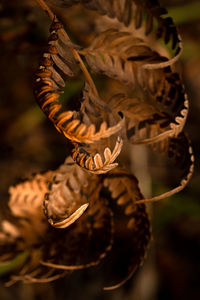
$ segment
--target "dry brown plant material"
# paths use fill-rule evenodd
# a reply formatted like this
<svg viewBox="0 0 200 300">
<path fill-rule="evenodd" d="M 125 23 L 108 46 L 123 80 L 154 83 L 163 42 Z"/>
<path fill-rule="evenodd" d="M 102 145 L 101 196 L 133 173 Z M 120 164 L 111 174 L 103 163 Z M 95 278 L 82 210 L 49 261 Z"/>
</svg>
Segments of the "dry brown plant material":
<svg viewBox="0 0 200 300">
<path fill-rule="evenodd" d="M 35 176 L 31 180 L 9 189 L 10 194 L 9 207 L 12 220 L 3 220 L 1 224 L 0 245 L 5 248 L 0 251 L 2 262 L 12 258 L 19 253 L 28 250 L 28 258 L 20 270 L 11 276 L 10 284 L 19 280 L 26 282 L 48 282 L 73 271 L 98 265 L 97 272 L 102 272 L 105 289 L 113 289 L 123 284 L 135 271 L 143 261 L 151 234 L 150 224 L 144 203 L 158 201 L 183 189 L 191 178 L 194 159 L 189 139 L 183 131 L 188 112 L 188 99 L 179 75 L 174 70 L 174 63 L 180 55 L 182 46 L 180 37 L 172 19 L 165 16 L 166 12 L 156 0 L 144 1 L 140 0 L 53 0 L 49 1 L 37 0 L 43 10 L 46 11 L 52 22 L 48 42 L 39 63 L 39 67 L 35 74 L 34 94 L 40 107 L 61 134 L 66 138 L 71 150 L 71 156 L 56 170 Z M 140 191 L 137 179 L 127 170 L 117 166 L 124 164 L 120 157 L 120 151 L 129 144 L 147 144 L 158 153 L 165 154 L 180 172 L 176 187 L 160 195 L 145 200 Z M 71 41 L 64 26 L 54 13 L 52 8 L 60 6 L 65 7 L 69 10 L 84 9 L 99 16 L 96 24 L 87 41 L 80 45 Z M 64 108 L 61 97 L 65 92 L 64 87 L 76 78 L 83 81 L 82 99 L 77 99 L 77 109 L 69 101 Z M 102 78 L 105 88 L 98 87 L 98 75 Z M 122 267 L 119 275 L 117 268 L 119 261 Z M 111 79 L 114 84 L 106 85 Z M 170 44 L 169 53 L 166 46 Z"/>
</svg>

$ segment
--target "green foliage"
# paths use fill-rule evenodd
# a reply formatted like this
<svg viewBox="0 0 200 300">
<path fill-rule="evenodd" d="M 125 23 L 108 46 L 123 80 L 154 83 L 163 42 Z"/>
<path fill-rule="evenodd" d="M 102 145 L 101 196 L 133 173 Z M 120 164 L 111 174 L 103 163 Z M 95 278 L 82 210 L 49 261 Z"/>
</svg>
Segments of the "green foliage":
<svg viewBox="0 0 200 300">
<path fill-rule="evenodd" d="M 23 252 L 17 255 L 14 259 L 0 263 L 0 276 L 4 275 L 5 274 L 9 273 L 22 266 L 26 260 L 28 256 L 28 252 L 26 251 Z"/>
</svg>

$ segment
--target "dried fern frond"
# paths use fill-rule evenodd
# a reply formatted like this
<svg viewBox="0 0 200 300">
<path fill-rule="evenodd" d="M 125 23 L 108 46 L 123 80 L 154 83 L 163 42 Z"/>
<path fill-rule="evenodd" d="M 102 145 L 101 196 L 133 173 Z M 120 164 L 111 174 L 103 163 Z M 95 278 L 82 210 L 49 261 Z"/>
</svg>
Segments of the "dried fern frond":
<svg viewBox="0 0 200 300">
<path fill-rule="evenodd" d="M 183 129 L 188 113 L 188 100 L 183 88 L 179 80 L 175 81 L 169 85 L 165 84 L 165 89 L 162 90 L 162 96 L 159 96 L 160 92 L 154 97 L 149 93 L 142 98 L 136 97 L 133 98 L 123 94 L 118 94 L 112 97 L 110 101 L 110 105 L 114 111 L 121 111 L 125 117 L 126 125 L 126 134 L 129 141 L 134 144 L 148 144 L 160 141 L 165 139 L 168 137 L 176 137 Z M 171 76 L 171 78 L 175 78 L 178 76 Z"/>
<path fill-rule="evenodd" d="M 141 101 L 134 99 L 131 101 L 130 97 L 119 95 L 115 96 L 109 103 L 111 108 L 116 112 L 121 111 L 128 119 L 127 135 L 131 142 L 138 143 L 151 143 L 168 137 L 177 136 L 182 130 L 185 123 L 188 111 L 188 100 L 178 74 L 172 72 L 170 68 L 158 70 L 145 70 L 144 67 L 147 61 L 158 60 L 162 60 L 162 57 L 145 45 L 143 41 L 135 38 L 128 32 L 120 32 L 116 30 L 109 30 L 96 37 L 90 47 L 81 51 L 85 56 L 88 63 L 92 69 L 98 73 L 103 73 L 112 78 L 120 80 L 127 84 L 132 88 L 139 89 L 141 94 Z"/>
<path fill-rule="evenodd" d="M 103 159 L 99 153 L 93 155 L 89 153 L 83 149 L 79 145 L 74 143 L 74 147 L 72 150 L 72 157 L 73 159 L 79 166 L 93 174 L 102 174 L 106 173 L 114 168 L 118 165 L 118 163 L 114 163 L 115 159 L 117 158 L 121 151 L 123 143 L 122 138 L 118 137 L 114 148 L 112 152 L 111 151 L 109 147 L 104 148 L 104 157 Z"/>
<path fill-rule="evenodd" d="M 12 273 L 17 275 L 12 275 L 10 281 L 5 284 L 9 286 L 20 280 L 24 282 L 49 282 L 61 277 L 64 274 L 54 270 L 50 270 L 48 267 L 40 266 L 41 244 L 45 233 L 48 228 L 42 208 L 42 203 L 45 195 L 48 190 L 47 183 L 50 179 L 52 175 L 51 171 L 43 174 L 38 174 L 31 179 L 15 186 L 11 186 L 9 189 L 10 198 L 8 204 L 10 209 L 11 215 L 8 220 L 4 218 L 1 223 L 0 243 L 4 252 L 0 252 L 0 261 L 7 261 L 15 257 L 20 253 L 27 253 L 26 259 L 19 265 L 17 269 L 12 271 Z"/>
<path fill-rule="evenodd" d="M 89 199 L 89 205 L 87 211 L 71 226 L 63 230 L 58 230 L 54 229 L 47 233 L 47 240 L 54 240 L 50 247 L 48 245 L 44 245 L 42 264 L 53 268 L 70 271 L 86 268 L 96 265 L 105 257 L 112 247 L 113 237 L 113 228 L 112 213 L 106 200 L 99 197 L 99 193 L 94 190 Z M 97 189 L 101 188 L 101 185 L 98 185 Z"/>
<path fill-rule="evenodd" d="M 24 280 L 24 276 L 36 271 L 35 269 L 39 270 L 38 266 L 39 266 L 38 256 L 40 251 L 36 245 L 42 240 L 48 226 L 47 225 L 42 209 L 42 204 L 44 196 L 47 191 L 47 181 L 51 178 L 52 172 L 48 172 L 42 175 L 38 174 L 30 180 L 9 188 L 10 198 L 8 203 L 12 216 L 7 220 L 2 220 L 1 225 L 1 236 L 3 233 L 6 237 L 1 243 L 6 253 L 11 255 L 6 260 L 10 259 L 23 252 L 27 252 L 27 258 L 18 269 L 20 269 L 20 280 Z M 8 284 L 9 286 L 19 280 L 19 279 L 14 276 Z M 1 260 L 6 261 L 1 252 Z M 42 267 L 42 273 L 48 268 Z M 35 248 L 33 253 L 28 252 Z M 9 244 L 10 248 L 6 248 Z"/>
<path fill-rule="evenodd" d="M 143 68 L 148 63 L 155 61 L 161 61 L 162 58 L 147 45 L 142 39 L 134 37 L 132 33 L 123 31 L 123 32 L 116 29 L 109 29 L 97 35 L 96 36 L 88 48 L 83 49 L 79 50 L 80 54 L 84 55 L 90 67 L 96 72 L 102 74 L 102 73 L 112 78 L 117 79 L 127 84 L 131 85 L 132 88 L 137 87 L 138 85 L 142 88 L 149 86 L 146 82 L 150 81 L 149 76 L 151 76 L 151 80 L 155 81 L 155 77 L 156 71 L 148 71 Z"/>
<path fill-rule="evenodd" d="M 146 90 L 153 94 L 160 89 L 162 89 L 167 75 L 170 71 L 170 68 L 151 70 L 147 70 L 146 65 L 150 63 L 160 63 L 167 60 L 167 58 L 159 55 L 159 54 L 151 49 L 149 45 L 140 38 L 136 38 L 132 33 L 124 31 L 123 32 L 116 29 L 109 29 L 97 35 L 96 36 L 88 48 L 79 50 L 80 54 L 84 55 L 90 67 L 96 72 L 102 74 L 102 73 L 112 78 L 119 80 L 124 83 L 129 85 L 132 89 L 140 87 L 141 89 Z"/>
<path fill-rule="evenodd" d="M 25 283 L 34 282 L 49 282 L 63 276 L 63 273 L 45 266 L 40 266 L 41 249 L 43 238 L 48 227 L 43 213 L 42 212 L 42 203 L 40 200 L 40 210 L 38 198 L 41 200 L 41 191 L 39 191 L 37 197 L 37 206 L 34 201 L 33 192 L 30 188 L 32 182 L 30 182 L 29 186 L 26 190 L 26 197 L 24 192 L 20 196 L 20 187 L 18 185 L 16 194 L 12 189 L 12 198 L 17 198 L 17 192 L 20 200 L 13 204 L 15 207 L 13 213 L 17 215 L 17 217 L 10 216 L 9 220 L 5 219 L 1 222 L 0 245 L 0 263 L 10 263 L 11 258 L 17 260 L 17 265 L 12 266 L 7 272 L 11 272 L 10 280 L 6 282 L 6 286 L 9 286 L 20 280 Z M 23 257 L 23 259 L 18 260 L 19 255 Z M 29 209 L 32 205 L 33 210 Z M 28 182 L 26 182 L 26 186 L 28 186 Z M 30 195 L 27 193 L 29 189 Z M 2 239 L 2 234 L 5 237 Z M 16 209 L 17 205 L 19 209 Z M 20 210 L 20 205 L 22 206 Z"/>
<path fill-rule="evenodd" d="M 51 3 L 68 7 L 78 4 L 107 17 L 121 24 L 117 28 L 98 33 L 95 28 L 84 44 L 85 48 L 71 42 L 62 25 L 44 0 L 36 0 L 48 14 L 52 22 L 48 44 L 40 61 L 36 76 L 34 91 L 38 104 L 57 129 L 67 138 L 72 158 L 68 158 L 57 170 L 34 176 L 32 179 L 9 189 L 10 199 L 8 203 L 10 216 L 0 221 L 0 262 L 5 262 L 22 253 L 26 253 L 24 261 L 15 269 L 8 285 L 20 280 L 24 282 L 49 282 L 73 271 L 93 267 L 102 276 L 106 291 L 119 287 L 128 280 L 138 267 L 143 262 L 151 235 L 150 221 L 145 207 L 146 202 L 158 201 L 183 189 L 191 178 L 194 166 L 194 158 L 189 140 L 183 130 L 188 111 L 188 99 L 178 74 L 173 71 L 171 67 L 181 53 L 181 40 L 171 18 L 163 16 L 167 13 L 156 0 L 51 0 Z M 179 170 L 180 181 L 174 189 L 146 200 L 142 197 L 137 179 L 127 171 L 117 168 L 116 160 L 122 148 L 123 142 L 135 144 L 150 144 L 153 149 L 172 160 L 173 168 Z M 80 75 L 84 79 L 83 98 L 77 100 L 77 105 L 68 102 L 65 109 L 61 97 L 65 83 Z M 173 51 L 173 58 L 164 57 L 162 45 L 152 44 L 159 39 Z M 93 74 L 97 84 L 102 75 L 104 87 L 99 95 L 91 74 Z M 132 32 L 133 22 L 136 27 Z M 88 11 L 92 16 L 97 14 Z"/>
<path fill-rule="evenodd" d="M 96 186 L 97 182 L 94 186 L 89 184 L 90 177 L 88 173 L 83 171 L 83 170 L 74 164 L 72 160 L 68 157 L 63 165 L 59 169 L 52 173 L 52 177 L 48 185 L 48 190 L 45 196 L 44 202 L 43 202 L 45 214 L 50 224 L 56 228 L 65 228 L 74 223 L 84 212 L 87 208 L 89 204 L 89 199 L 91 194 Z"/>
<path fill-rule="evenodd" d="M 103 187 L 98 178 L 92 177 L 73 164 L 68 159 L 66 164 L 60 167 L 56 180 L 60 180 L 64 184 L 68 181 L 68 187 L 74 190 L 74 194 L 77 193 L 77 183 L 79 183 L 79 195 L 85 192 L 89 205 L 87 211 L 73 224 L 69 227 L 62 230 L 49 226 L 42 211 L 42 195 L 44 196 L 45 187 L 40 183 L 46 181 L 50 174 L 50 171 L 47 176 L 37 175 L 29 182 L 24 183 L 25 192 L 22 185 L 15 188 L 11 188 L 11 201 L 14 206 L 12 211 L 17 217 L 12 217 L 11 221 L 4 220 L 1 224 L 0 245 L 0 261 L 5 261 L 26 250 L 28 254 L 26 261 L 15 271 L 7 285 L 10 285 L 20 280 L 24 282 L 49 282 L 56 279 L 73 270 L 89 267 L 98 264 L 110 249 L 112 245 L 113 226 L 112 219 L 112 213 L 108 205 L 107 201 L 99 196 L 99 190 Z M 68 180 L 66 174 L 71 172 L 73 168 L 77 168 L 73 177 L 68 175 Z M 57 204 L 57 210 L 61 206 L 65 206 L 65 202 Z M 90 177 L 90 183 L 86 182 L 88 177 Z M 66 202 L 68 194 L 64 194 Z M 73 201 L 70 208 L 73 210 Z M 80 252 L 80 245 L 82 245 L 82 249 Z M 97 178 L 99 183 L 97 188 Z"/>
<path fill-rule="evenodd" d="M 41 212 L 41 204 L 44 198 L 44 196 L 47 192 L 48 191 L 47 186 L 47 184 L 50 179 L 52 175 L 51 171 L 48 172 L 43 174 L 38 174 L 31 179 L 19 184 L 15 186 L 11 186 L 9 189 L 10 198 L 8 204 L 12 214 L 13 215 L 17 217 L 27 217 L 27 215 L 31 215 L 37 214 L 40 209 Z"/>
<path fill-rule="evenodd" d="M 145 28 L 145 35 L 147 36 L 152 33 L 155 34 L 155 38 L 163 40 L 165 45 L 170 45 L 170 49 L 175 52 L 174 53 L 173 57 L 164 62 L 154 62 L 146 64 L 144 68 L 148 69 L 163 68 L 171 65 L 175 63 L 179 58 L 182 51 L 182 43 L 181 38 L 174 23 L 172 18 L 168 16 L 165 17 L 168 11 L 164 8 L 162 8 L 157 0 L 152 0 L 148 1 L 142 0 L 133 0 L 136 6 L 134 10 L 135 28 L 138 29 L 144 26 Z"/>
<path fill-rule="evenodd" d="M 140 192 L 137 179 L 132 175 L 126 171 L 116 168 L 116 169 L 107 174 L 104 181 L 104 184 L 111 193 L 112 203 L 112 207 L 114 214 L 114 238 L 113 247 L 99 266 L 100 269 L 103 273 L 103 277 L 105 288 L 103 289 L 110 290 L 116 288 L 122 285 L 125 281 L 129 279 L 143 261 L 148 244 L 151 236 L 149 219 L 144 205 L 137 206 L 135 202 L 142 198 L 141 192 Z"/>
<path fill-rule="evenodd" d="M 154 145 L 155 150 L 161 151 L 161 153 L 166 155 L 173 161 L 174 169 L 180 171 L 180 176 L 179 174 L 180 179 L 179 183 L 177 187 L 173 188 L 169 191 L 157 196 L 147 199 L 139 200 L 135 203 L 142 203 L 158 201 L 171 196 L 180 191 L 183 190 L 190 180 L 194 170 L 194 157 L 193 152 L 190 141 L 185 133 L 181 132 L 176 138 L 170 138 Z"/>
<path fill-rule="evenodd" d="M 73 159 L 78 165 L 91 173 L 98 174 L 102 174 L 107 172 L 113 168 L 117 166 L 117 163 L 113 163 L 119 154 L 121 150 L 123 144 L 122 139 L 118 137 L 114 148 L 112 153 L 109 147 L 105 147 L 108 145 L 105 140 L 101 139 L 102 133 L 106 138 L 105 129 L 107 128 L 107 124 L 111 124 L 107 130 L 109 139 L 113 133 L 113 127 L 118 128 L 118 132 L 124 125 L 124 118 L 121 118 L 122 113 L 116 110 L 116 114 L 106 103 L 104 103 L 101 99 L 96 97 L 93 93 L 90 87 L 86 84 L 84 91 L 84 100 L 81 106 L 81 112 L 83 121 L 87 123 L 91 123 L 92 122 L 100 126 L 98 131 L 99 135 L 100 142 L 90 145 L 86 145 L 75 143 L 73 143 L 72 156 Z M 103 148 L 103 153 L 99 153 L 100 148 Z M 118 123 L 112 127 L 112 125 L 113 123 Z M 110 139 L 106 140 L 110 142 Z"/>
<path fill-rule="evenodd" d="M 11 186 L 9 189 L 10 197 L 8 204 L 12 215 L 19 219 L 16 225 L 21 227 L 19 231 L 20 232 L 20 236 L 24 238 L 25 240 L 29 238 L 29 231 L 31 234 L 31 239 L 30 243 L 37 241 L 39 236 L 42 237 L 43 233 L 47 226 L 44 221 L 44 216 L 43 212 L 42 207 L 43 200 L 48 190 L 47 185 L 52 175 L 51 171 L 42 174 L 38 174 L 31 179 L 24 182 L 15 186 Z"/>
<path fill-rule="evenodd" d="M 36 83 L 34 87 L 34 93 L 38 103 L 41 108 L 47 116 L 53 123 L 59 132 L 63 133 L 68 139 L 74 142 L 85 143 L 92 143 L 102 138 L 105 138 L 117 132 L 121 127 L 121 123 L 109 127 L 105 120 L 101 125 L 101 126 L 98 132 L 95 124 L 86 124 L 82 122 L 82 116 L 80 112 L 72 111 L 71 110 L 63 111 L 62 105 L 59 101 L 60 95 L 62 92 L 61 88 L 65 86 L 64 75 L 68 77 L 72 77 L 76 75 L 76 68 L 78 68 L 77 58 L 73 56 L 73 51 L 77 50 L 79 46 L 73 44 L 69 39 L 60 22 L 54 21 L 52 24 L 50 29 L 51 33 L 49 40 L 48 46 L 40 62 L 40 66 L 36 74 Z M 90 79 L 89 74 L 84 66 L 85 75 L 89 85 L 92 85 L 91 89 L 96 93 L 96 89 Z"/>
<path fill-rule="evenodd" d="M 165 45 L 169 45 L 171 42 L 170 48 L 174 53 L 173 57 L 164 62 L 154 62 L 146 64 L 145 68 L 149 69 L 158 68 L 163 68 L 171 65 L 176 62 L 179 57 L 181 53 L 182 47 L 182 42 L 172 18 L 164 15 L 168 14 L 166 8 L 162 8 L 157 0 L 151 0 L 147 1 L 143 0 L 123 0 L 125 1 L 118 0 L 112 1 L 114 0 L 80 0 L 74 1 L 50 0 L 56 5 L 68 6 L 79 3 L 83 4 L 87 8 L 96 11 L 100 14 L 105 15 L 111 18 L 117 18 L 118 21 L 123 23 L 125 26 L 129 26 L 133 19 L 134 21 L 135 29 L 144 29 L 144 36 L 148 36 L 151 34 L 155 40 L 162 39 Z"/>
<path fill-rule="evenodd" d="M 96 133 L 97 139 L 99 140 L 103 138 L 106 138 L 110 137 L 114 135 L 114 133 L 118 132 L 123 128 L 124 124 L 123 114 L 119 111 L 114 112 L 110 106 L 108 102 L 107 104 L 102 98 L 96 96 L 90 86 L 86 83 L 83 92 L 83 101 L 81 104 L 80 110 L 82 118 L 83 121 L 88 124 L 96 124 L 96 125 L 98 129 L 98 133 Z"/>
</svg>

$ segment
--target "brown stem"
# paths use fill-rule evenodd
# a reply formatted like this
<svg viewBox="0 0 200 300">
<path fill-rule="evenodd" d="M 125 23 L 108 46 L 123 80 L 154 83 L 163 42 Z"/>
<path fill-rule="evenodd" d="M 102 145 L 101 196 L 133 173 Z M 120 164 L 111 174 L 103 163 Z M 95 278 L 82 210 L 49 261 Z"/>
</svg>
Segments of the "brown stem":
<svg viewBox="0 0 200 300">
<path fill-rule="evenodd" d="M 97 96 L 98 96 L 98 92 L 91 76 L 82 60 L 80 56 L 76 50 L 72 48 L 70 48 L 71 51 L 75 59 L 79 62 L 80 66 L 81 69 L 84 74 L 86 79 L 93 90 L 94 94 Z M 36 0 L 41 7 L 48 15 L 51 20 L 54 21 L 56 17 L 52 10 L 50 9 L 44 0 Z M 70 40 L 69 36 L 68 35 L 64 29 L 63 28 L 60 30 L 63 36 L 68 40 Z"/>
<path fill-rule="evenodd" d="M 53 22 L 54 18 L 55 15 L 45 2 L 42 0 L 36 0 L 43 10 L 48 14 L 49 17 Z"/>
</svg>

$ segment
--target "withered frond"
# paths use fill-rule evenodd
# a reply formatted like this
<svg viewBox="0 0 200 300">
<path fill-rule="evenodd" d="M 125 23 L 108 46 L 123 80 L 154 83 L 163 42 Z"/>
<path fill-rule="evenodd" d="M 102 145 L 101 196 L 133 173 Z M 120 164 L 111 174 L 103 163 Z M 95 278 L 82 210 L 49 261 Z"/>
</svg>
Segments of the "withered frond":
<svg viewBox="0 0 200 300">
<path fill-rule="evenodd" d="M 144 38 L 152 35 L 156 41 L 158 38 L 163 40 L 165 45 L 170 45 L 170 49 L 174 52 L 172 58 L 164 62 L 152 62 L 148 63 L 145 67 L 149 69 L 158 68 L 163 68 L 171 65 L 176 62 L 179 57 L 181 53 L 182 47 L 182 43 L 181 38 L 174 23 L 172 18 L 167 16 L 167 10 L 161 6 L 157 0 L 151 0 L 147 1 L 143 0 L 123 0 L 125 1 L 117 0 L 113 1 L 109 0 L 78 0 L 74 1 L 60 0 L 49 0 L 56 5 L 68 6 L 79 3 L 83 4 L 87 8 L 91 10 L 97 11 L 100 15 L 105 15 L 111 18 L 117 18 L 118 21 L 123 23 L 125 26 L 129 26 L 132 23 L 134 23 L 135 30 L 143 29 L 144 33 Z"/>
<path fill-rule="evenodd" d="M 110 105 L 114 111 L 121 111 L 125 117 L 126 123 L 126 133 L 129 141 L 134 144 L 148 144 L 163 140 L 169 137 L 176 137 L 183 129 L 188 113 L 188 100 L 183 87 L 180 82 L 179 76 L 175 73 L 170 73 L 164 80 L 162 89 L 160 89 L 153 94 L 149 93 L 144 93 L 143 97 L 137 97 L 133 98 L 122 94 L 118 94 L 112 97 L 110 101 Z"/>
<path fill-rule="evenodd" d="M 86 200 L 88 204 L 88 209 L 70 226 L 55 226 L 62 229 L 57 229 L 47 223 L 42 210 L 42 204 L 43 200 L 40 194 L 44 194 L 45 188 L 37 190 L 39 196 L 35 197 L 37 204 L 34 210 L 34 202 L 31 196 L 36 179 L 29 182 L 25 182 L 26 193 L 22 190 L 22 196 L 20 193 L 20 188 L 18 185 L 16 190 L 12 189 L 12 204 L 15 199 L 15 206 L 19 208 L 12 211 L 18 215 L 10 219 L 12 221 L 2 220 L 1 227 L 0 244 L 2 249 L 1 253 L 1 262 L 11 259 L 23 251 L 27 251 L 27 258 L 13 273 L 10 280 L 6 285 L 10 285 L 19 280 L 25 282 L 49 282 L 58 278 L 74 270 L 89 267 L 98 264 L 99 262 L 111 248 L 112 244 L 113 228 L 112 213 L 109 207 L 106 199 L 100 197 L 99 192 L 103 185 L 99 182 L 100 177 L 92 177 L 83 171 L 67 159 L 66 163 L 57 170 L 52 172 L 54 177 L 51 190 L 49 191 L 59 195 L 58 190 L 62 190 L 67 181 L 68 188 L 72 191 L 61 195 L 62 199 L 56 198 L 50 198 L 50 205 L 47 207 L 51 213 L 52 209 L 62 217 L 62 210 L 68 206 L 70 212 L 77 209 L 75 207 L 76 203 L 75 200 L 80 201 L 77 195 L 85 195 L 84 201 Z M 49 179 L 49 171 L 48 176 L 36 175 L 37 181 L 39 177 L 42 181 Z M 83 246 L 80 252 L 80 245 Z M 57 183 L 60 179 L 60 185 Z M 55 201 L 59 199 L 60 203 Z M 68 176 L 71 172 L 72 176 Z M 90 176 L 90 183 L 88 181 Z"/>
<path fill-rule="evenodd" d="M 8 204 L 12 214 L 16 219 L 12 221 L 13 225 L 17 222 L 17 226 L 16 227 L 19 233 L 17 237 L 24 239 L 23 243 L 32 245 L 37 242 L 38 238 L 42 238 L 47 226 L 43 212 L 42 205 L 45 195 L 48 191 L 47 185 L 52 175 L 52 171 L 42 174 L 37 174 L 30 180 L 9 188 L 10 198 Z M 31 239 L 28 238 L 30 233 Z"/>
<path fill-rule="evenodd" d="M 167 16 L 167 10 L 160 6 L 159 2 L 156 0 L 144 1 L 146 0 L 132 0 L 136 6 L 134 11 L 135 11 L 134 17 L 135 21 L 135 28 L 138 29 L 144 27 L 146 37 L 147 35 L 154 34 L 156 39 L 162 39 L 165 45 L 170 45 L 170 49 L 174 52 L 173 57 L 163 62 L 154 62 L 146 64 L 145 69 L 163 68 L 169 66 L 175 63 L 179 57 L 181 53 L 182 49 L 182 43 L 181 38 L 174 23 L 172 18 Z"/>
<path fill-rule="evenodd" d="M 94 187 L 94 185 L 89 185 L 90 175 L 73 163 L 73 161 L 68 158 L 62 166 L 57 170 L 53 172 L 48 184 L 48 190 L 45 195 L 43 204 L 45 214 L 48 220 L 51 225 L 57 228 L 66 228 L 77 220 L 84 212 L 87 208 L 89 204 L 89 199 L 91 194 L 98 183 L 98 180 Z"/>
<path fill-rule="evenodd" d="M 187 116 L 188 108 L 188 101 L 178 75 L 171 70 L 172 61 L 153 50 L 145 36 L 141 37 L 135 36 L 135 32 L 125 31 L 118 29 L 111 29 L 97 34 L 89 46 L 85 49 L 72 43 L 62 25 L 49 9 L 43 1 L 39 1 L 42 6 L 48 13 L 53 22 L 50 29 L 51 33 L 47 50 L 43 54 L 39 70 L 36 74 L 35 94 L 40 106 L 54 124 L 56 128 L 66 136 L 73 144 L 72 157 L 80 166 L 95 174 L 103 174 L 118 165 L 112 163 L 121 150 L 119 146 L 116 155 L 110 155 L 109 147 L 105 147 L 105 152 L 109 153 L 103 162 L 102 156 L 97 148 L 96 154 L 90 152 L 89 144 L 96 143 L 115 134 L 122 138 L 120 131 L 124 126 L 124 118 L 119 119 L 119 113 L 126 115 L 126 133 L 128 140 L 135 144 L 154 143 L 169 137 L 175 137 L 181 132 Z M 156 19 L 157 26 L 156 37 L 162 37 L 161 28 L 163 31 L 164 39 L 166 43 L 173 39 L 173 48 L 179 47 L 179 40 L 176 29 L 171 19 L 162 17 L 165 12 L 156 1 L 150 1 L 148 5 L 145 1 L 129 1 L 119 2 L 90 0 L 92 1 L 61 2 L 69 6 L 79 2 L 90 9 L 117 19 L 127 26 L 131 21 L 131 17 L 135 17 L 135 24 L 136 30 L 145 25 L 145 35 L 147 36 L 154 31 L 153 23 Z M 111 102 L 107 103 L 99 96 L 91 75 L 84 64 L 81 55 L 85 59 L 92 70 L 117 80 L 131 88 L 131 96 L 114 96 Z M 77 76 L 81 69 L 86 82 L 83 92 L 83 101 L 78 111 L 64 110 L 59 100 L 62 86 L 65 86 L 65 80 L 71 76 Z M 134 92 L 139 93 L 140 104 L 130 100 Z M 147 20 L 143 22 L 145 12 L 147 16 Z M 117 143 L 115 149 L 121 144 Z M 126 21 L 122 16 L 126 16 Z"/>
<path fill-rule="evenodd" d="M 84 169 L 94 174 L 102 174 L 106 173 L 114 168 L 118 165 L 118 163 L 114 163 L 115 159 L 117 158 L 121 151 L 123 143 L 122 138 L 118 137 L 114 148 L 112 152 L 111 151 L 109 147 L 106 147 L 104 151 L 104 158 L 102 159 L 101 155 L 98 153 L 93 156 L 86 151 L 79 147 L 79 145 L 74 143 L 74 148 L 72 151 L 72 157 L 77 164 Z"/>
<path fill-rule="evenodd" d="M 34 89 L 35 96 L 41 108 L 58 130 L 66 136 L 70 141 L 82 143 L 92 143 L 115 133 L 121 128 L 121 123 L 110 126 L 103 120 L 99 130 L 97 130 L 96 125 L 90 122 L 86 123 L 82 122 L 82 116 L 81 112 L 71 111 L 72 110 L 63 111 L 62 105 L 59 100 L 62 90 L 61 88 L 65 86 L 64 75 L 68 77 L 74 76 L 78 73 L 79 65 L 76 58 L 78 46 L 73 44 L 69 39 L 61 23 L 54 21 L 50 28 L 51 34 L 49 38 L 48 46 L 40 62 L 40 66 L 36 74 L 36 81 Z M 88 85 L 92 85 L 91 90 L 93 89 L 93 93 L 97 93 L 90 80 L 89 74 L 84 67 L 85 74 Z M 95 98 L 99 98 L 97 94 Z"/>
<path fill-rule="evenodd" d="M 100 197 L 98 191 L 94 190 L 89 199 L 88 198 L 89 204 L 88 208 L 80 218 L 68 228 L 60 230 L 52 229 L 47 234 L 47 238 L 50 242 L 53 238 L 54 242 L 50 245 L 46 244 L 44 246 L 42 264 L 53 268 L 65 270 L 75 270 L 93 266 L 99 263 L 105 256 L 110 249 L 111 249 L 113 237 L 113 228 L 112 213 L 106 200 Z M 93 184 L 92 177 L 89 184 Z M 97 189 L 101 188 L 101 184 L 99 184 Z"/>
<path fill-rule="evenodd" d="M 30 180 L 28 180 L 22 183 L 15 186 L 11 186 L 9 189 L 10 198 L 8 204 L 12 214 L 13 215 L 17 217 L 27 217 L 27 215 L 33 215 L 33 216 L 39 212 L 37 211 L 41 211 L 41 205 L 44 198 L 44 196 L 47 192 L 48 191 L 47 187 L 47 183 L 50 179 L 52 175 L 52 171 L 50 171 L 44 174 L 38 174 Z"/>
<path fill-rule="evenodd" d="M 9 189 L 10 199 L 8 203 L 10 216 L 0 221 L 0 262 L 6 262 L 25 252 L 25 260 L 14 270 L 8 285 L 20 280 L 24 282 L 49 282 L 77 270 L 93 267 L 102 278 L 106 291 L 121 286 L 132 275 L 144 259 L 151 236 L 151 227 L 145 204 L 165 198 L 183 189 L 191 178 L 194 166 L 194 158 L 189 140 L 183 130 L 188 112 L 188 99 L 179 75 L 175 72 L 172 66 L 181 53 L 181 40 L 172 19 L 165 16 L 167 11 L 159 6 L 158 0 L 49 0 L 55 5 L 72 8 L 77 4 L 77 9 L 83 9 L 93 16 L 102 15 L 97 19 L 115 24 L 107 30 L 106 24 L 98 27 L 93 19 L 88 39 L 82 46 L 72 42 L 63 26 L 44 0 L 36 0 L 48 14 L 52 22 L 48 44 L 39 63 L 34 88 L 35 97 L 40 107 L 57 129 L 67 140 L 72 155 L 57 169 L 34 177 Z M 128 171 L 117 167 L 116 159 L 124 146 L 130 144 L 150 144 L 151 148 L 172 161 L 173 171 L 178 170 L 178 182 L 175 188 L 160 195 L 145 200 L 140 191 L 138 180 Z M 82 94 L 74 103 L 66 96 L 66 85 L 79 78 L 83 87 Z M 160 38 L 172 53 L 171 57 L 164 48 L 156 42 Z M 73 40 L 84 41 L 75 36 Z M 124 154 L 129 154 L 128 146 Z M 72 36 L 77 31 L 72 29 Z"/>
<path fill-rule="evenodd" d="M 123 82 L 123 83 L 131 85 L 132 88 L 137 87 L 138 84 L 141 88 L 148 87 L 146 82 L 151 81 L 157 79 L 157 83 L 159 79 L 155 77 L 159 70 L 151 70 L 151 72 L 146 70 L 145 69 L 146 64 L 155 61 L 162 61 L 158 54 L 155 52 L 140 38 L 135 37 L 133 33 L 123 31 L 123 32 L 116 29 L 109 29 L 97 35 L 96 36 L 88 48 L 78 50 L 80 54 L 84 55 L 89 65 L 94 71 L 98 73 L 102 73 L 112 78 L 117 79 Z"/>
</svg>

